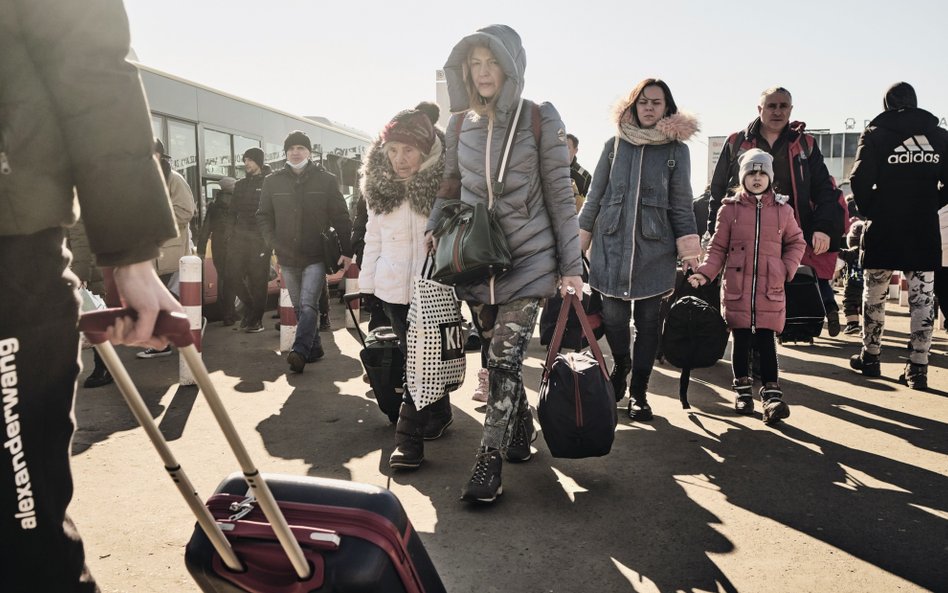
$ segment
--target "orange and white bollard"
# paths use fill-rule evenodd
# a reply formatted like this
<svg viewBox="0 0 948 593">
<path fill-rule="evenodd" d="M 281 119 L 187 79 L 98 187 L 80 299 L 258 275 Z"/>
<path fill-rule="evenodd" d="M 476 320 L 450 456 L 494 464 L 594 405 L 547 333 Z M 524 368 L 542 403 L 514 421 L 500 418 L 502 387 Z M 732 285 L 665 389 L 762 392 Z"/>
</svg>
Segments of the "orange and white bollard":
<svg viewBox="0 0 948 593">
<path fill-rule="evenodd" d="M 890 300 L 899 300 L 900 282 L 900 278 L 901 274 L 898 272 L 893 272 L 890 278 L 890 283 L 889 285 L 887 299 Z"/>
<path fill-rule="evenodd" d="M 908 302 L 909 290 L 907 278 L 905 276 L 903 272 L 900 277 L 900 288 L 898 300 L 900 306 L 908 306 Z"/>
<path fill-rule="evenodd" d="M 202 307 L 203 299 L 202 268 L 203 262 L 199 257 L 192 255 L 182 257 L 179 261 L 179 283 L 180 301 L 190 322 L 190 328 L 195 347 L 199 355 L 202 351 L 202 334 L 203 320 Z M 184 385 L 195 385 L 196 381 L 184 358 L 179 355 L 179 384 Z"/>
<path fill-rule="evenodd" d="M 357 264 L 354 263 L 350 265 L 345 274 L 345 279 L 344 294 L 350 294 L 359 292 L 359 285 L 358 281 L 360 270 Z M 356 325 L 360 320 L 360 299 L 355 299 L 351 304 L 352 315 L 345 315 L 345 327 L 348 329 L 356 329 Z"/>
<path fill-rule="evenodd" d="M 297 319 L 288 291 L 281 275 L 280 282 L 280 294 L 279 303 L 280 325 L 280 352 L 287 352 L 291 350 L 296 337 Z"/>
</svg>

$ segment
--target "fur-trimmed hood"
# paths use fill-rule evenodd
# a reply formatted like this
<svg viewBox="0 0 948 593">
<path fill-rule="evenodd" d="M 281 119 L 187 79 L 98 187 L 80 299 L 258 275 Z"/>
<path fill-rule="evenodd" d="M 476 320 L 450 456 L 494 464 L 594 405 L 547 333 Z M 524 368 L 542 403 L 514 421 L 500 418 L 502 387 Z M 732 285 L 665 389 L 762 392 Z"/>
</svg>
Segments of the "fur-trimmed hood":
<svg viewBox="0 0 948 593">
<path fill-rule="evenodd" d="M 700 124 L 696 115 L 680 110 L 678 112 L 659 120 L 654 127 L 670 139 L 685 142 L 692 138 L 700 129 Z M 627 97 L 622 99 L 613 106 L 612 118 L 617 126 L 622 123 L 631 123 L 631 115 L 632 99 L 631 94 Z"/>
<path fill-rule="evenodd" d="M 407 200 L 413 211 L 427 218 L 430 213 L 444 172 L 445 140 L 444 132 L 435 128 L 436 141 L 433 147 L 434 154 L 428 156 L 420 171 L 407 181 L 398 180 L 385 152 L 381 138 L 377 138 L 368 151 L 365 162 L 360 172 L 361 177 L 360 186 L 368 209 L 378 214 L 390 213 Z"/>
</svg>

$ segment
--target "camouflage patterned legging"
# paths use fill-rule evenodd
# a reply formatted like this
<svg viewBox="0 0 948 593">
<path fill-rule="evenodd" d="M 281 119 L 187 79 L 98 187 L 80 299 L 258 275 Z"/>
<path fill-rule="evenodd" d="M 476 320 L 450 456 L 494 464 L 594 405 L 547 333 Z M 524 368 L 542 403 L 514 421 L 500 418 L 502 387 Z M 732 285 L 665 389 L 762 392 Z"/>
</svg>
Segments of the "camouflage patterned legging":
<svg viewBox="0 0 948 593">
<path fill-rule="evenodd" d="M 904 272 L 908 283 L 909 291 L 908 297 L 910 316 L 910 361 L 917 364 L 928 364 L 934 321 L 934 271 L 921 272 Z M 878 355 L 881 350 L 881 340 L 885 322 L 885 306 L 892 270 L 864 269 L 863 311 L 864 320 L 863 347 L 868 354 Z"/>
<path fill-rule="evenodd" d="M 528 405 L 522 377 L 522 363 L 528 345 L 533 333 L 539 309 L 540 300 L 535 298 L 523 298 L 500 305 L 488 305 L 477 303 L 469 303 L 483 340 L 488 341 L 489 396 L 481 446 L 505 450 L 513 434 L 509 429 L 514 418 L 525 411 Z"/>
</svg>

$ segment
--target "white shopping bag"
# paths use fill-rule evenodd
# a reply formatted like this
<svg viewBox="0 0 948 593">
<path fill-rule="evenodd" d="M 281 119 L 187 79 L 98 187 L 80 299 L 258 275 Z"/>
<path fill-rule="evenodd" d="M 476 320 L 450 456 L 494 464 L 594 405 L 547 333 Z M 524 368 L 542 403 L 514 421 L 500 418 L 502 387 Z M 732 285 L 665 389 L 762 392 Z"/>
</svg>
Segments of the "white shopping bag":
<svg viewBox="0 0 948 593">
<path fill-rule="evenodd" d="M 942 267 L 948 267 L 948 205 L 947 205 L 938 211 L 939 215 L 942 249 Z"/>
<path fill-rule="evenodd" d="M 408 389 L 417 409 L 421 409 L 437 401 L 447 393 L 456 389 L 463 383 L 466 367 L 464 346 L 467 337 L 459 304 L 452 287 L 421 277 L 413 279 L 413 293 L 408 315 L 406 376 Z"/>
</svg>

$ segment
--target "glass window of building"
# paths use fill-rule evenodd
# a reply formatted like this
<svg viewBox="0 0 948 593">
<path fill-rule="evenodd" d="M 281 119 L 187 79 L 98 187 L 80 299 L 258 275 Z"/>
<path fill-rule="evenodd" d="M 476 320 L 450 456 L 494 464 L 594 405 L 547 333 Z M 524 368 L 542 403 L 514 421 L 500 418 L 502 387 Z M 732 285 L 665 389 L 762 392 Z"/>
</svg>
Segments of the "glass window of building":
<svg viewBox="0 0 948 593">
<path fill-rule="evenodd" d="M 242 157 L 245 151 L 252 147 L 261 148 L 261 141 L 254 139 L 245 137 L 238 135 L 234 135 L 233 139 L 234 147 L 235 160 L 236 178 L 239 179 L 245 177 L 245 169 Z"/>
<path fill-rule="evenodd" d="M 285 162 L 285 157 L 282 144 L 276 144 L 269 141 L 265 143 L 265 162 L 275 171 L 282 168 Z"/>
<path fill-rule="evenodd" d="M 231 141 L 231 135 L 217 131 L 204 129 L 204 174 L 208 175 L 233 176 L 232 165 L 233 160 Z"/>
<path fill-rule="evenodd" d="M 845 136 L 844 157 L 848 158 L 855 157 L 856 152 L 858 144 L 859 134 L 855 133 L 846 133 Z"/>
<path fill-rule="evenodd" d="M 161 116 L 153 115 L 151 117 L 151 122 L 153 134 L 154 138 L 164 139 L 163 128 L 163 119 Z"/>
<path fill-rule="evenodd" d="M 194 124 L 176 120 L 168 119 L 168 141 L 165 149 L 172 158 L 172 168 L 184 176 L 196 196 L 200 185 L 197 164 L 198 159 L 197 142 L 197 130 Z"/>
<path fill-rule="evenodd" d="M 836 134 L 832 134 L 832 138 L 833 148 L 832 156 L 838 158 L 842 158 L 843 154 L 843 146 L 844 138 L 845 134 L 838 133 Z"/>
</svg>

